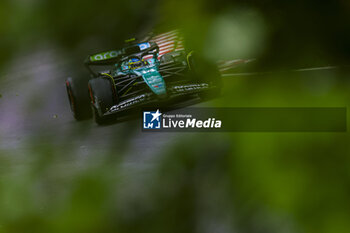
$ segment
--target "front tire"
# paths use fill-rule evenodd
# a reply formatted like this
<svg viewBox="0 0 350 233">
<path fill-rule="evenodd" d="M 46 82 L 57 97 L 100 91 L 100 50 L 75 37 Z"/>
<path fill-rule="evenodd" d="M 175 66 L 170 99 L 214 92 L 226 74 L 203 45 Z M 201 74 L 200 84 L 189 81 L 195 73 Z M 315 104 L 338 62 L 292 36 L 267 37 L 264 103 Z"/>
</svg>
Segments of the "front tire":
<svg viewBox="0 0 350 233">
<path fill-rule="evenodd" d="M 88 86 L 92 105 L 92 109 L 93 115 L 95 121 L 98 125 L 102 125 L 107 123 L 110 121 L 110 117 L 104 115 L 110 108 L 116 104 L 117 100 L 116 101 L 117 98 L 115 88 L 113 84 L 109 78 L 100 77 L 95 79 L 90 80 Z"/>
</svg>

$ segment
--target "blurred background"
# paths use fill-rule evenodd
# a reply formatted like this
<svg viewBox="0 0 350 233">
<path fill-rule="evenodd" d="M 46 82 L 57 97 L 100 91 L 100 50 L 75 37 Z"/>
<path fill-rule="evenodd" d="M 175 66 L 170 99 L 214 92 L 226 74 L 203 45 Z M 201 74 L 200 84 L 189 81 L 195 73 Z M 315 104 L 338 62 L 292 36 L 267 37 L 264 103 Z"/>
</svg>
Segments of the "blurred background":
<svg viewBox="0 0 350 233">
<path fill-rule="evenodd" d="M 71 1 L 65 0 L 1 0 L 0 5 L 0 233 L 33 232 L 85 232 L 260 232 L 347 232 L 350 228 L 350 154 L 349 133 L 141 133 L 139 118 L 99 128 L 91 121 L 75 122 L 71 116 L 63 82 L 67 76 L 85 75 L 82 62 L 87 55 L 102 50 L 121 47 L 125 39 L 132 37 L 142 38 L 150 32 L 159 33 L 181 28 L 186 36 L 186 43 L 212 62 L 245 59 L 254 61 L 225 71 L 223 97 L 201 103 L 195 101 L 188 103 L 196 107 L 348 107 L 350 96 L 349 62 L 350 58 L 350 3 L 344 0 L 334 1 L 290 1 L 166 0 Z"/>
</svg>

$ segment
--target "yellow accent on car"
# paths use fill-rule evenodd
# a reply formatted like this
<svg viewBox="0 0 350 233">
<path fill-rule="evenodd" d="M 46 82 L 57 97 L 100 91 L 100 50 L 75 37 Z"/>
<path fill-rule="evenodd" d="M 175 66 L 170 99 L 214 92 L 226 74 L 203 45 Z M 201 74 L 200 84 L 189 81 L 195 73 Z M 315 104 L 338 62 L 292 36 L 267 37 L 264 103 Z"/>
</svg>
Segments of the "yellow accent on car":
<svg viewBox="0 0 350 233">
<path fill-rule="evenodd" d="M 132 38 L 125 40 L 125 43 L 128 43 L 136 40 L 136 38 Z"/>
<path fill-rule="evenodd" d="M 193 50 L 187 54 L 187 63 L 189 67 L 190 70 L 192 70 L 192 68 L 189 61 L 189 57 L 193 54 L 194 51 Z"/>
<path fill-rule="evenodd" d="M 125 96 L 132 88 L 132 86 L 129 88 L 128 89 L 122 96 Z M 133 86 L 137 84 L 138 83 L 134 83 Z"/>
<path fill-rule="evenodd" d="M 101 75 L 104 75 L 111 79 L 112 83 L 115 89 L 115 84 L 114 79 L 110 74 L 106 73 L 102 73 Z"/>
</svg>

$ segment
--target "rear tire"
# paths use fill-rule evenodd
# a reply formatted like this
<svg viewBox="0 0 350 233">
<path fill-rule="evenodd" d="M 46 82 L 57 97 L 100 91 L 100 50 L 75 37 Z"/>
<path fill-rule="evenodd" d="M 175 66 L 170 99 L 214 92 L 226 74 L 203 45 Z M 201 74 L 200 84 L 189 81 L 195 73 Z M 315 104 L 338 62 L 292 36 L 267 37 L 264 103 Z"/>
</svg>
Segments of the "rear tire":
<svg viewBox="0 0 350 233">
<path fill-rule="evenodd" d="M 85 120 L 91 118 L 91 112 L 89 96 L 87 90 L 87 80 L 81 79 L 74 79 L 70 77 L 68 78 L 67 78 L 65 83 L 66 87 L 66 89 L 71 110 L 74 117 L 77 121 Z"/>
<path fill-rule="evenodd" d="M 217 86 L 221 87 L 222 83 L 222 80 L 221 75 L 216 64 L 213 63 L 204 59 L 194 52 L 192 52 L 188 54 L 188 65 L 191 72 L 192 78 L 193 81 L 203 83 L 203 82 Z"/>
<path fill-rule="evenodd" d="M 197 95 L 203 100 L 208 100 L 220 96 L 221 92 L 222 84 L 222 78 L 217 66 L 214 64 L 205 60 L 199 56 L 195 52 L 191 52 L 188 56 L 188 63 L 191 73 L 193 81 L 199 83 L 206 83 L 210 85 L 210 90 L 204 91 Z"/>
<path fill-rule="evenodd" d="M 107 78 L 99 77 L 101 78 L 97 78 L 90 80 L 88 85 L 92 106 L 93 117 L 96 123 L 99 125 L 107 124 L 110 120 L 110 117 L 104 115 L 110 108 L 116 104 L 116 95 L 115 88 L 110 80 Z"/>
</svg>

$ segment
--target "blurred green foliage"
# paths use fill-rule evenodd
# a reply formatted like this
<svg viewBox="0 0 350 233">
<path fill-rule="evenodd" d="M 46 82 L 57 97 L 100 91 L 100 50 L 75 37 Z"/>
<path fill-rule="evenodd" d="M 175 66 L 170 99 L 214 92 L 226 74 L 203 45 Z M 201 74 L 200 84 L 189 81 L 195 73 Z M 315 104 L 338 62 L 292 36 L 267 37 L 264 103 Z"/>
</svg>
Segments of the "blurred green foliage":
<svg viewBox="0 0 350 233">
<path fill-rule="evenodd" d="M 208 41 L 202 38 L 207 38 L 210 31 L 215 34 L 208 38 L 215 41 L 226 40 L 225 47 L 229 44 L 229 37 L 234 41 L 233 46 L 241 45 L 259 52 L 259 54 L 250 53 L 246 54 L 238 53 L 231 56 L 256 56 L 263 57 L 263 66 L 282 67 L 286 65 L 323 64 L 348 60 L 350 52 L 349 39 L 349 4 L 345 1 L 327 1 L 319 2 L 314 0 L 289 2 L 267 1 L 236 1 L 220 0 L 216 1 L 200 0 L 187 1 L 183 0 L 152 1 L 148 0 L 122 1 L 107 0 L 102 3 L 96 0 L 76 1 L 60 0 L 32 0 L 28 1 L 18 0 L 2 0 L 0 8 L 1 62 L 6 61 L 14 53 L 19 50 L 32 49 L 45 41 L 49 41 L 62 49 L 66 49 L 72 54 L 80 50 L 79 57 L 92 50 L 107 49 L 120 46 L 124 39 L 135 35 L 139 36 L 144 35 L 152 29 L 165 30 L 172 28 L 183 28 L 187 35 L 189 45 L 199 51 L 206 46 Z"/>
<path fill-rule="evenodd" d="M 69 165 L 79 161 L 74 153 L 78 150 L 69 142 L 92 133 L 84 127 L 73 130 L 59 146 L 55 138 L 32 138 L 25 151 L 0 150 L 0 233 L 41 232 L 77 233 L 100 232 L 268 232 L 314 232 L 320 233 L 347 232 L 350 227 L 350 168 L 349 133 L 278 133 L 184 134 L 160 152 L 161 158 L 150 172 L 138 174 L 131 178 L 123 174 L 121 163 L 137 127 L 128 126 L 114 138 L 110 139 L 110 147 L 101 153 L 96 150 L 82 167 Z M 63 54 L 80 62 L 88 53 L 120 46 L 125 39 L 132 36 L 143 36 L 151 30 L 158 32 L 181 27 L 186 35 L 188 46 L 203 53 L 209 60 L 245 58 L 257 58 L 257 63 L 244 67 L 242 71 L 281 69 L 334 64 L 347 64 L 350 56 L 350 4 L 346 1 L 226 1 L 192 0 L 140 1 L 90 0 L 83 1 L 53 0 L 1 0 L 0 5 L 0 66 L 5 69 L 7 62 L 39 49 L 42 44 L 49 43 Z M 225 80 L 225 96 L 215 101 L 215 106 L 248 107 L 297 107 L 348 106 L 350 98 L 348 72 L 339 71 L 329 72 L 322 71 L 315 73 L 283 73 L 279 75 L 259 75 L 247 77 L 232 77 Z M 43 140 L 47 143 L 37 143 Z"/>
</svg>

